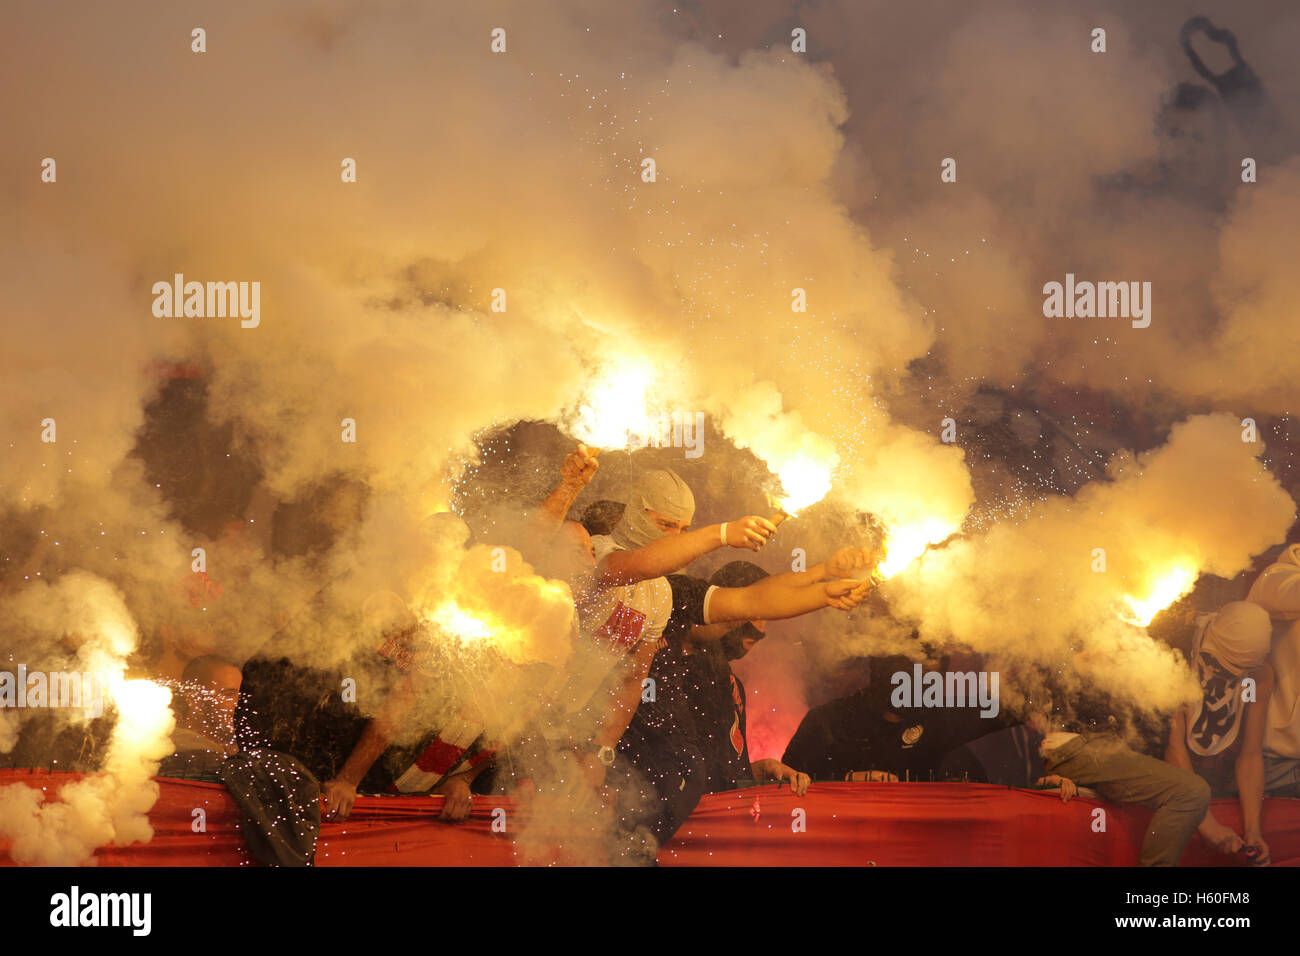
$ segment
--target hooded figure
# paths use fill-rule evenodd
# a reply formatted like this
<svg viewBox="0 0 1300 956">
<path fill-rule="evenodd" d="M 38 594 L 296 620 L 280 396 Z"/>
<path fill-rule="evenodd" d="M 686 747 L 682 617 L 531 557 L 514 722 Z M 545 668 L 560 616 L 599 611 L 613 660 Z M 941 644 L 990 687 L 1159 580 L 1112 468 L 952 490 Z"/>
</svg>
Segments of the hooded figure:
<svg viewBox="0 0 1300 956">
<path fill-rule="evenodd" d="M 677 473 L 669 469 L 662 469 L 645 472 L 630 496 L 622 516 L 612 533 L 613 539 L 619 546 L 629 550 L 644 546 L 662 537 L 666 533 L 657 526 L 647 512 L 652 510 L 671 520 L 688 525 L 694 517 L 695 503 L 691 489 Z"/>
<path fill-rule="evenodd" d="M 728 563 L 717 570 L 710 579 L 710 585 L 726 588 L 742 588 L 750 586 L 769 576 L 767 571 L 749 561 L 738 560 Z M 726 661 L 734 661 L 745 657 L 748 652 L 744 642 L 748 639 L 756 642 L 764 637 L 765 631 L 760 629 L 751 621 L 739 622 L 717 642 L 716 649 Z M 732 675 L 732 680 L 735 684 L 738 680 Z"/>
<path fill-rule="evenodd" d="M 1187 726 L 1187 748 L 1196 756 L 1212 756 L 1222 753 L 1234 744 L 1239 734 L 1244 706 L 1241 690 L 1242 678 L 1263 663 L 1269 654 L 1272 626 L 1267 613 L 1256 604 L 1242 601 L 1227 604 L 1213 615 L 1206 615 L 1200 622 L 1193 646 L 1192 662 L 1202 690 L 1200 698 L 1192 707 Z"/>
<path fill-rule="evenodd" d="M 1284 628 L 1277 639 L 1272 658 L 1276 679 L 1270 703 L 1265 745 L 1266 755 L 1300 759 L 1300 544 L 1291 544 L 1257 579 L 1249 592 L 1248 600 L 1259 605 Z"/>
</svg>

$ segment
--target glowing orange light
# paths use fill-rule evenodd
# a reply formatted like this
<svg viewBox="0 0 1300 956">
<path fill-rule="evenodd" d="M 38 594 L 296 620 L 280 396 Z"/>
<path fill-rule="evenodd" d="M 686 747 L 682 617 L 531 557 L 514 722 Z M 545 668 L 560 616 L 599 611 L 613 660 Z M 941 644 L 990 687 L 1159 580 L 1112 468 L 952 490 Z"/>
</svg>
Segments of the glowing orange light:
<svg viewBox="0 0 1300 956">
<path fill-rule="evenodd" d="M 942 541 L 957 530 L 956 526 L 939 519 L 929 519 L 916 523 L 888 529 L 885 540 L 885 556 L 877 568 L 877 576 L 882 579 L 888 579 L 905 569 L 921 556 L 927 548 Z"/>
<path fill-rule="evenodd" d="M 1156 580 L 1147 599 L 1138 600 L 1126 594 L 1124 599 L 1129 609 L 1118 612 L 1121 619 L 1136 626 L 1147 627 L 1158 613 L 1189 592 L 1195 583 L 1197 572 L 1194 567 L 1180 564 Z"/>
</svg>

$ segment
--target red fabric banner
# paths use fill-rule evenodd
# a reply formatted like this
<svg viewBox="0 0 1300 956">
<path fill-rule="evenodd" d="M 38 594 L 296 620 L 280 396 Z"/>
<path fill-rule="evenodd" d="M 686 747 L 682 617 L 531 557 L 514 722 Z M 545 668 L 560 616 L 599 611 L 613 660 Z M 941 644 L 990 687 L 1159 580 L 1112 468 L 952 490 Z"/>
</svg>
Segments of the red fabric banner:
<svg viewBox="0 0 1300 956">
<path fill-rule="evenodd" d="M 1064 805 L 1055 793 L 956 783 L 818 783 L 802 798 L 774 785 L 707 795 L 676 837 L 659 854 L 660 865 L 786 866 L 1135 866 L 1149 811 L 1078 798 Z M 359 798 L 347 823 L 323 825 L 315 862 L 321 866 L 512 866 L 518 863 L 512 836 L 528 822 L 507 798 L 475 796 L 471 818 L 456 824 L 439 822 L 442 797 L 385 796 Z M 255 866 L 237 831 L 238 807 L 220 784 L 160 779 L 161 796 L 149 815 L 156 834 L 148 844 L 102 848 L 94 854 L 100 866 Z M 1266 799 L 1262 827 L 1275 865 L 1300 865 L 1300 800 Z M 0 770 L 0 787 L 17 782 L 45 790 L 48 799 L 77 775 L 47 771 Z M 1181 862 L 1195 866 L 1244 865 L 1244 860 L 1216 855 L 1195 836 Z M 1235 800 L 1215 800 L 1215 816 L 1240 832 L 1240 813 Z M 13 865 L 7 843 L 0 838 L 0 865 Z M 1105 832 L 1095 829 L 1094 809 L 1104 809 Z M 552 859 L 565 862 L 558 848 Z M 204 832 L 194 832 L 201 817 Z"/>
</svg>

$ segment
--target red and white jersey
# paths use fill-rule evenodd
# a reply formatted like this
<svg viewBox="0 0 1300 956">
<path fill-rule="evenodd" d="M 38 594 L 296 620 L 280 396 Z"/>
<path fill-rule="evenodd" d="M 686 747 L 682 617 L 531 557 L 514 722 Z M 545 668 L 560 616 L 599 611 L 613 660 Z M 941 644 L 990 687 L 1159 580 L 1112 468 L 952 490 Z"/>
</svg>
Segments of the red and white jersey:
<svg viewBox="0 0 1300 956">
<path fill-rule="evenodd" d="M 585 615 L 584 630 L 594 623 L 593 632 L 630 650 L 641 640 L 658 642 L 667 626 L 672 610 L 672 591 L 666 576 L 630 584 L 603 588 Z M 598 564 L 614 551 L 622 549 L 610 535 L 592 537 L 596 560 Z"/>
<path fill-rule="evenodd" d="M 659 645 L 672 611 L 672 590 L 666 578 L 662 577 L 632 584 L 601 588 L 579 608 L 580 636 L 569 664 L 569 678 L 557 702 L 559 711 L 551 716 L 561 725 L 585 708 L 593 696 L 617 665 L 645 642 Z M 597 562 L 619 547 L 610 536 L 596 536 L 592 538 Z"/>
</svg>

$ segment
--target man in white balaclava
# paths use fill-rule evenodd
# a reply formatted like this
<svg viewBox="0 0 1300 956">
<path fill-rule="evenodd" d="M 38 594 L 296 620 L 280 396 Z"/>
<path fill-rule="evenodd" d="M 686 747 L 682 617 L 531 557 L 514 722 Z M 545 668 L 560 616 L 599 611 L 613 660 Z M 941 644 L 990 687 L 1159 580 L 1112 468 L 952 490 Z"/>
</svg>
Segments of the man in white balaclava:
<svg viewBox="0 0 1300 956">
<path fill-rule="evenodd" d="M 672 470 L 664 469 L 646 472 L 632 494 L 620 520 L 609 537 L 621 548 L 634 549 L 650 543 L 668 534 L 679 533 L 690 525 L 695 509 L 694 496 L 684 480 Z"/>
<path fill-rule="evenodd" d="M 572 715 L 567 723 L 584 728 L 572 744 L 583 756 L 589 779 L 598 785 L 614 758 L 614 749 L 641 700 L 642 685 L 673 610 L 673 591 L 666 577 L 708 553 L 724 546 L 758 551 L 777 528 L 765 517 L 755 516 L 690 530 L 695 511 L 694 495 L 683 479 L 670 469 L 645 472 L 630 491 L 622 517 L 610 534 L 591 537 L 596 563 L 595 590 L 579 612 L 587 620 L 593 650 L 571 664 L 574 672 L 559 709 Z M 622 674 L 615 679 L 610 696 L 588 700 L 586 670 L 602 671 L 614 664 L 604 658 L 618 658 Z M 577 709 L 587 712 L 586 718 L 574 720 Z"/>
</svg>

